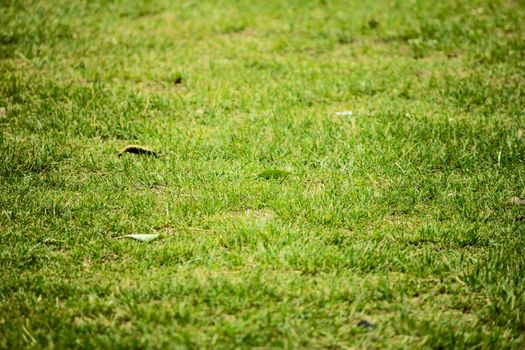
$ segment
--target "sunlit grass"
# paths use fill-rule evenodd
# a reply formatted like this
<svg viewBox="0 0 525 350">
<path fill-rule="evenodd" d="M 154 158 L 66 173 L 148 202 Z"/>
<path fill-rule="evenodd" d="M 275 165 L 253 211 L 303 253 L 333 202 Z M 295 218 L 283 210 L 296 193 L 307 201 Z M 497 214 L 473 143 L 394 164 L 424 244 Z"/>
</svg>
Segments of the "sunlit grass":
<svg viewBox="0 0 525 350">
<path fill-rule="evenodd" d="M 1 1 L 0 14 L 0 348 L 372 348 L 523 348 L 525 344 L 524 206 L 508 202 L 511 197 L 525 198 L 525 88 L 525 7 L 518 1 L 367 2 L 325 1 L 221 1 L 214 2 L 128 1 Z M 124 146 L 134 143 L 152 149 L 158 156 L 117 154 Z M 119 238 L 127 234 L 158 234 L 161 238 L 148 243 Z M 373 324 L 375 328 L 358 327 L 361 319 Z"/>
</svg>

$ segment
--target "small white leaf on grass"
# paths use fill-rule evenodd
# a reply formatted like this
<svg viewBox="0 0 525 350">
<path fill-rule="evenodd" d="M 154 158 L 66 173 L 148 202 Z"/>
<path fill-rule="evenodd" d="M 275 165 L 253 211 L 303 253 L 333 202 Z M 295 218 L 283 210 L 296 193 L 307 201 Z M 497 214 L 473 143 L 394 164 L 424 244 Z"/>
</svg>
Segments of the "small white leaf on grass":
<svg viewBox="0 0 525 350">
<path fill-rule="evenodd" d="M 340 112 L 336 112 L 335 115 L 342 116 L 349 116 L 353 115 L 353 112 L 351 111 L 342 111 Z"/>
<path fill-rule="evenodd" d="M 130 238 L 144 242 L 149 242 L 156 239 L 161 235 L 159 234 L 129 234 L 124 236 L 118 237 L 120 238 Z"/>
<path fill-rule="evenodd" d="M 525 132 L 521 129 L 519 129 L 516 133 L 516 137 L 518 140 L 521 139 L 524 133 Z"/>
<path fill-rule="evenodd" d="M 525 205 L 525 200 L 523 199 L 518 198 L 520 197 L 512 197 L 509 199 L 509 203 L 511 204 L 520 205 Z"/>
</svg>

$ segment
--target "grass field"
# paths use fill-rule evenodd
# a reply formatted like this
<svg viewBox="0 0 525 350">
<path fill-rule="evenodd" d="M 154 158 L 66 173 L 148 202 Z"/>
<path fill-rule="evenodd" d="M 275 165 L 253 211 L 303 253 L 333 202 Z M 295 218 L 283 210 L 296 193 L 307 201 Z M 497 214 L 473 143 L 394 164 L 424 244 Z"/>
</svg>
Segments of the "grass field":
<svg viewBox="0 0 525 350">
<path fill-rule="evenodd" d="M 525 198 L 525 3 L 521 1 L 226 1 L 33 1 L 1 0 L 0 11 L 0 348 L 5 349 L 185 349 L 292 348 L 365 349 L 525 349 L 525 206 L 508 202 L 511 197 Z M 128 154 L 118 157 L 118 149 L 136 143 L 158 152 L 158 157 Z M 149 243 L 118 237 L 133 233 L 162 235 Z M 374 328 L 357 326 L 362 319 L 374 324 Z"/>
</svg>

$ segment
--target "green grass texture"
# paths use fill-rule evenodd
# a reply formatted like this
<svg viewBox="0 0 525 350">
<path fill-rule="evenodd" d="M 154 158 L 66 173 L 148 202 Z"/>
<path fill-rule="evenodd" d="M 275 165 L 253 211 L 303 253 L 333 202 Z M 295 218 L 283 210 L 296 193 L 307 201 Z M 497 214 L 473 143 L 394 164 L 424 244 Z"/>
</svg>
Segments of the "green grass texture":
<svg viewBox="0 0 525 350">
<path fill-rule="evenodd" d="M 525 349 L 525 205 L 516 198 L 525 198 L 525 2 L 508 0 L 259 1 L 0 0 L 0 349 Z M 150 154 L 118 153 L 127 145 L 140 145 L 156 153 Z M 139 233 L 160 235 L 147 243 L 128 237 Z"/>
</svg>

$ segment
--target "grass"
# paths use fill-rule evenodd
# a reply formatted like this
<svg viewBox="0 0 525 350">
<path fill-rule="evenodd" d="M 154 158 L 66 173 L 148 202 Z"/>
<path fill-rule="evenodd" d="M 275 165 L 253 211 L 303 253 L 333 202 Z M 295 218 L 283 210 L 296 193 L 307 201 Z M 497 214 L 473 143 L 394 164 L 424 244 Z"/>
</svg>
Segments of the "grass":
<svg viewBox="0 0 525 350">
<path fill-rule="evenodd" d="M 509 204 L 509 197 L 525 197 L 525 70 L 525 7 L 521 1 L 351 1 L 34 1 L 2 0 L 0 8 L 0 349 L 197 348 L 521 349 L 525 347 L 525 251 L 524 206 Z M 127 144 L 141 144 L 159 153 L 158 157 L 116 153 Z M 162 238 L 148 243 L 117 238 L 132 233 L 160 233 Z M 362 319 L 376 325 L 371 330 L 357 325 Z"/>
</svg>

